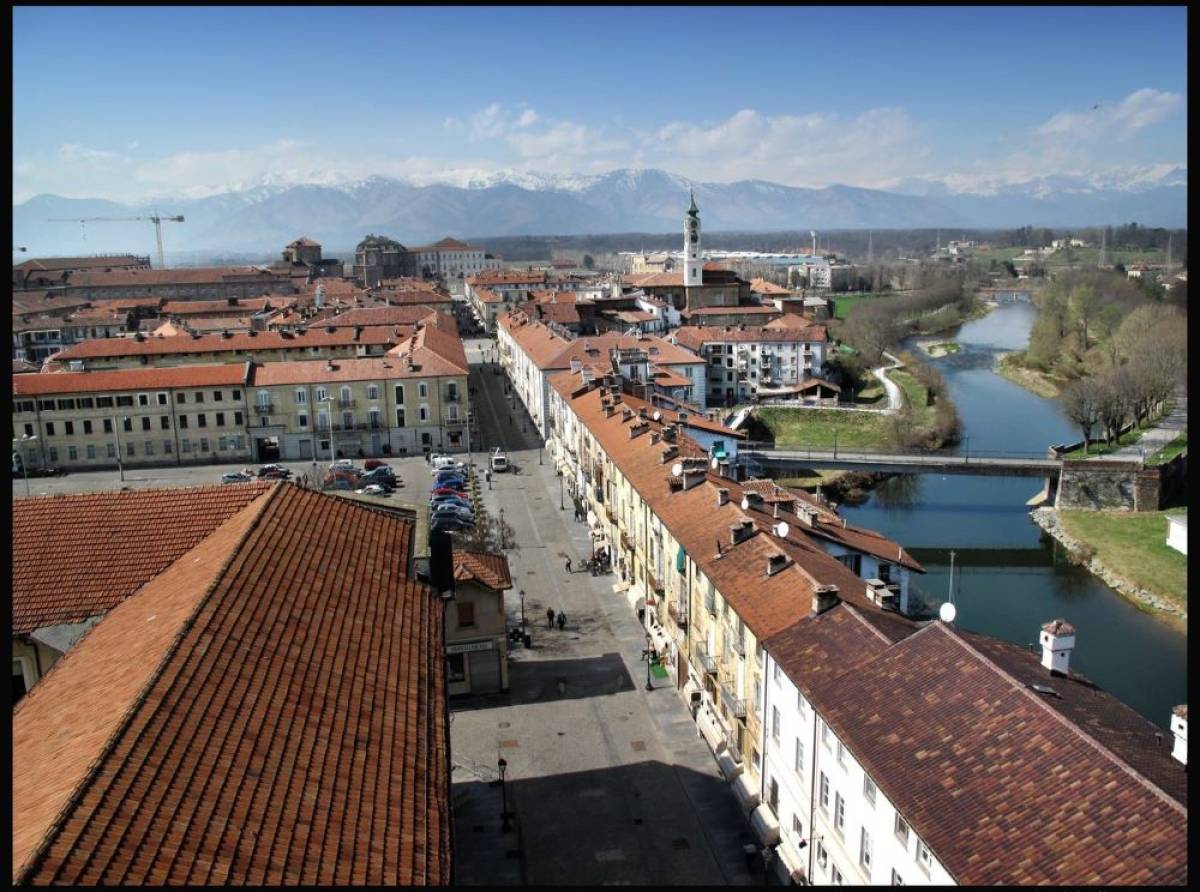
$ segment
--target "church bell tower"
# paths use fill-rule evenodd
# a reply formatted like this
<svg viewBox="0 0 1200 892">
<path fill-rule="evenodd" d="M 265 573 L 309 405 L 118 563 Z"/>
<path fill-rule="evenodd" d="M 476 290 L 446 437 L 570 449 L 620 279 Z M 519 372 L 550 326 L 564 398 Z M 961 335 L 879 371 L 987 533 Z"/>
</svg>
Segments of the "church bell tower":
<svg viewBox="0 0 1200 892">
<path fill-rule="evenodd" d="M 701 259 L 700 242 L 700 224 L 698 207 L 694 201 L 694 191 L 691 195 L 691 202 L 684 218 L 684 271 L 683 281 L 685 286 L 698 286 L 702 284 L 702 271 L 703 263 Z"/>
</svg>

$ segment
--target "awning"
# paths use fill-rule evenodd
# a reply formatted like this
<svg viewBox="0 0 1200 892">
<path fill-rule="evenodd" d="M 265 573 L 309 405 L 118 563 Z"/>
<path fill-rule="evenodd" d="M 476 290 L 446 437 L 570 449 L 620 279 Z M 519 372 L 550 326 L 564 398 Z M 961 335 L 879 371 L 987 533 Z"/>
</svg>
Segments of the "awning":
<svg viewBox="0 0 1200 892">
<path fill-rule="evenodd" d="M 751 813 L 751 825 L 761 844 L 765 846 L 776 844 L 780 839 L 778 819 L 768 804 L 762 803 Z"/>
<path fill-rule="evenodd" d="M 669 653 L 670 640 L 661 627 L 662 626 L 653 625 L 649 627 L 651 639 L 657 652 L 661 657 Z"/>
<path fill-rule="evenodd" d="M 797 884 L 806 876 L 807 860 L 801 851 L 796 851 L 792 842 L 788 840 L 781 843 L 776 849 L 776 854 L 787 871 L 792 882 Z"/>
<path fill-rule="evenodd" d="M 701 734 L 715 754 L 719 754 L 726 748 L 724 730 L 716 716 L 705 703 L 697 710 L 696 721 Z"/>
<path fill-rule="evenodd" d="M 639 604 L 644 607 L 645 601 L 645 593 L 641 583 L 633 583 L 626 592 L 626 596 L 631 608 L 635 611 L 639 608 Z"/>
<path fill-rule="evenodd" d="M 680 573 L 684 573 L 686 569 L 686 553 L 682 545 L 680 545 L 677 552 L 676 559 L 676 571 Z"/>
<path fill-rule="evenodd" d="M 724 749 L 717 757 L 718 766 L 721 773 L 727 782 L 731 782 L 741 776 L 744 768 L 740 762 L 735 761 L 728 749 Z"/>
<path fill-rule="evenodd" d="M 744 812 L 750 813 L 759 804 L 759 793 L 746 774 L 741 774 L 732 784 L 733 791 Z"/>
</svg>

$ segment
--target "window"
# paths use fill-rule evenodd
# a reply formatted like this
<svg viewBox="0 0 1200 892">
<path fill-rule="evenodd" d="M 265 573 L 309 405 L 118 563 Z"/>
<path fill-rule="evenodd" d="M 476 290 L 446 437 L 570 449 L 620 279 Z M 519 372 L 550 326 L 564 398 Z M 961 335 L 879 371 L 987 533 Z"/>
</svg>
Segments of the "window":
<svg viewBox="0 0 1200 892">
<path fill-rule="evenodd" d="M 13 657 L 12 662 L 13 686 L 12 691 L 12 703 L 14 704 L 29 691 L 36 680 L 33 676 L 33 669 L 30 659 L 23 657 Z"/>
<path fill-rule="evenodd" d="M 75 410 L 75 399 L 59 399 L 57 402 L 57 409 L 61 411 Z"/>
<path fill-rule="evenodd" d="M 147 455 L 154 455 L 154 446 L 153 441 L 144 441 L 144 453 Z"/>
<path fill-rule="evenodd" d="M 209 444 L 209 440 L 206 438 L 201 438 L 200 443 L 200 452 L 210 452 Z"/>
<path fill-rule="evenodd" d="M 872 854 L 872 848 L 870 836 L 865 826 L 861 831 L 860 838 L 860 864 L 869 871 L 871 866 Z"/>
<path fill-rule="evenodd" d="M 397 427 L 404 427 L 406 416 L 405 409 L 399 406 L 396 410 L 396 421 Z"/>
<path fill-rule="evenodd" d="M 777 684 L 781 681 L 781 671 L 778 663 L 772 663 L 772 677 L 773 681 Z"/>
<path fill-rule="evenodd" d="M 233 401 L 237 401 L 241 399 L 241 394 L 239 389 L 231 390 L 231 398 Z"/>
<path fill-rule="evenodd" d="M 827 852 L 822 842 L 817 842 L 817 862 L 822 868 L 826 867 L 828 859 Z"/>
<path fill-rule="evenodd" d="M 31 400 L 28 401 L 23 400 L 15 402 L 15 412 L 35 412 L 35 402 Z"/>
<path fill-rule="evenodd" d="M 147 415 L 141 418 L 142 431 L 148 431 L 152 429 L 151 420 Z"/>
<path fill-rule="evenodd" d="M 893 868 L 891 872 L 891 886 L 901 886 L 905 885 L 904 881 L 897 871 Z"/>
<path fill-rule="evenodd" d="M 237 426 L 241 426 L 243 423 L 243 413 L 240 411 L 236 411 L 234 414 L 234 424 Z"/>
<path fill-rule="evenodd" d="M 189 425 L 188 416 L 182 414 L 178 416 L 178 426 L 182 429 L 187 429 Z"/>
<path fill-rule="evenodd" d="M 78 459 L 77 448 L 74 446 L 68 446 L 68 457 L 70 461 L 77 461 Z"/>
<path fill-rule="evenodd" d="M 87 458 L 94 460 L 97 456 L 96 449 L 95 445 L 89 444 L 86 449 Z"/>
<path fill-rule="evenodd" d="M 819 800 L 822 810 L 828 812 L 829 800 L 829 783 L 827 775 L 823 772 L 820 772 L 819 789 Z"/>
<path fill-rule="evenodd" d="M 367 398 L 373 400 L 379 398 L 379 385 L 371 384 L 367 388 Z"/>
<path fill-rule="evenodd" d="M 428 420 L 429 413 L 427 405 L 420 405 L 418 412 L 418 417 L 420 421 L 424 421 Z"/>
<path fill-rule="evenodd" d="M 34 431 L 33 425 L 29 423 L 24 423 L 24 435 L 31 438 L 35 436 Z"/>
<path fill-rule="evenodd" d="M 183 392 L 176 392 L 176 402 L 180 404 L 186 403 L 186 394 Z"/>
<path fill-rule="evenodd" d="M 458 602 L 457 607 L 458 625 L 460 628 L 471 627 L 475 626 L 474 609 L 474 603 Z"/>
<path fill-rule="evenodd" d="M 163 450 L 164 454 L 172 454 L 172 440 L 163 440 Z"/>
<path fill-rule="evenodd" d="M 143 393 L 137 395 L 138 403 L 139 406 L 146 407 L 150 405 L 150 401 L 149 394 Z"/>
<path fill-rule="evenodd" d="M 202 428 L 207 427 L 206 414 L 200 412 L 197 416 L 197 426 Z"/>
<path fill-rule="evenodd" d="M 448 421 L 453 422 L 458 421 L 458 407 L 455 403 L 448 406 Z"/>
<path fill-rule="evenodd" d="M 881 561 L 877 565 L 877 571 L 876 575 L 878 579 L 886 583 L 892 582 L 891 575 L 892 565 Z"/>
<path fill-rule="evenodd" d="M 793 815 L 792 826 L 792 832 L 798 839 L 802 839 L 803 835 L 803 826 L 801 820 L 797 815 Z"/>
<path fill-rule="evenodd" d="M 295 402 L 298 404 L 305 404 L 307 400 L 307 394 L 306 390 L 301 388 L 296 390 L 295 395 Z"/>
<path fill-rule="evenodd" d="M 843 877 L 835 863 L 831 868 L 831 881 L 832 885 L 843 885 Z"/>
<path fill-rule="evenodd" d="M 845 748 L 843 743 L 835 737 L 836 741 L 836 758 L 839 764 L 845 766 Z"/>
<path fill-rule="evenodd" d="M 798 736 L 795 740 L 794 755 L 794 771 L 798 774 L 803 774 L 803 768 L 804 752 L 802 740 Z"/>
<path fill-rule="evenodd" d="M 898 812 L 895 819 L 894 830 L 896 836 L 906 848 L 909 837 L 909 825 Z"/>
<path fill-rule="evenodd" d="M 163 406 L 168 405 L 169 401 L 169 397 L 168 393 L 164 392 L 159 392 L 156 396 L 158 405 Z"/>
<path fill-rule="evenodd" d="M 132 407 L 133 403 L 133 397 L 129 395 L 116 396 L 116 407 Z"/>
<path fill-rule="evenodd" d="M 55 436 L 55 428 L 53 422 L 45 422 L 45 436 Z"/>
<path fill-rule="evenodd" d="M 70 436 L 74 434 L 74 427 L 72 421 L 64 421 L 64 435 Z"/>
<path fill-rule="evenodd" d="M 768 802 L 772 810 L 778 813 L 778 795 L 779 791 L 777 779 L 771 777 L 769 788 Z"/>
<path fill-rule="evenodd" d="M 917 841 L 917 853 L 916 858 L 918 864 L 927 875 L 931 872 L 932 860 L 931 852 L 925 844 L 919 838 Z"/>
<path fill-rule="evenodd" d="M 106 446 L 107 458 L 116 458 L 117 454 L 115 445 L 109 442 Z"/>
<path fill-rule="evenodd" d="M 216 425 L 219 427 L 223 427 L 225 424 L 225 413 L 219 411 L 216 415 Z"/>
<path fill-rule="evenodd" d="M 419 382 L 418 385 L 418 398 L 424 399 L 428 397 L 428 384 L 425 382 Z"/>
<path fill-rule="evenodd" d="M 780 734 L 781 719 L 779 711 L 777 707 L 772 707 L 772 738 L 777 741 L 778 741 Z"/>
<path fill-rule="evenodd" d="M 170 416 L 160 416 L 160 428 L 163 430 L 170 430 Z"/>
<path fill-rule="evenodd" d="M 93 433 L 93 426 L 91 420 L 83 420 L 83 432 L 85 435 L 89 435 Z"/>
<path fill-rule="evenodd" d="M 863 792 L 864 798 L 874 807 L 876 796 L 876 786 L 872 779 L 868 776 L 864 775 Z"/>
<path fill-rule="evenodd" d="M 216 402 L 223 401 L 223 391 L 218 390 L 213 392 L 213 400 Z"/>
<path fill-rule="evenodd" d="M 856 553 L 854 554 L 839 555 L 835 558 L 847 567 L 856 575 L 860 575 L 861 571 L 861 555 Z"/>
<path fill-rule="evenodd" d="M 48 456 L 51 463 L 57 463 L 58 459 L 58 452 L 56 447 L 48 447 Z"/>
<path fill-rule="evenodd" d="M 818 718 L 818 723 L 820 726 L 822 744 L 828 749 L 831 747 L 832 734 L 828 725 L 822 720 Z"/>
<path fill-rule="evenodd" d="M 833 819 L 834 819 L 834 826 L 839 835 L 843 835 L 845 820 L 845 800 L 839 793 L 835 793 L 835 803 Z"/>
<path fill-rule="evenodd" d="M 189 439 L 183 438 L 181 441 L 181 452 L 186 453 L 191 452 L 191 444 Z"/>
<path fill-rule="evenodd" d="M 458 399 L 457 382 L 449 382 L 447 386 L 447 400 L 454 401 Z"/>
<path fill-rule="evenodd" d="M 465 655 L 460 653 L 448 655 L 446 659 L 447 665 L 447 681 L 451 683 L 465 681 L 466 677 L 465 670 Z"/>
<path fill-rule="evenodd" d="M 326 388 L 322 387 L 317 387 L 315 393 L 315 400 L 319 402 L 324 401 L 328 399 L 328 392 Z"/>
<path fill-rule="evenodd" d="M 197 391 L 194 395 L 194 401 L 197 403 L 204 403 L 204 395 L 202 391 Z"/>
<path fill-rule="evenodd" d="M 308 423 L 308 418 L 307 414 L 302 413 L 297 416 L 298 422 L 298 426 L 302 428 L 307 427 Z"/>
</svg>

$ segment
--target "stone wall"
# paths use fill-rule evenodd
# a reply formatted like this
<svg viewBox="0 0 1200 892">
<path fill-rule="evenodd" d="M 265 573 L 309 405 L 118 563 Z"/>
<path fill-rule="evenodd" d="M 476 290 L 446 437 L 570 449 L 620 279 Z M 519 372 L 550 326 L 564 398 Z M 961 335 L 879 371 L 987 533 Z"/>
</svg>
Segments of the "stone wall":
<svg viewBox="0 0 1200 892">
<path fill-rule="evenodd" d="M 1182 455 L 1161 466 L 1143 468 L 1139 463 L 1096 460 L 1065 461 L 1063 465 L 1054 500 L 1055 507 L 1066 509 L 1158 511 L 1172 498 L 1186 491 L 1187 455 Z"/>
</svg>

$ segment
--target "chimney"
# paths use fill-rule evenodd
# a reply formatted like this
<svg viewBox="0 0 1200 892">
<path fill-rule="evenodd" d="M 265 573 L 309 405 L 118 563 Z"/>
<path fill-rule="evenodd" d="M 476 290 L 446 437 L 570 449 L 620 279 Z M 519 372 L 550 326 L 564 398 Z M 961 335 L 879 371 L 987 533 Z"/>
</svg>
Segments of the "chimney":
<svg viewBox="0 0 1200 892">
<path fill-rule="evenodd" d="M 614 408 L 611 404 L 607 404 L 603 406 L 605 417 L 611 417 L 614 413 Z"/>
<path fill-rule="evenodd" d="M 684 471 L 683 476 L 683 489 L 687 490 L 703 481 L 706 477 L 706 472 L 702 469 L 689 469 Z"/>
<path fill-rule="evenodd" d="M 814 527 L 819 513 L 814 507 L 806 504 L 799 504 L 796 513 L 799 520 L 807 527 Z"/>
<path fill-rule="evenodd" d="M 622 407 L 622 422 L 628 422 L 633 415 L 632 410 L 628 407 Z"/>
<path fill-rule="evenodd" d="M 1171 755 L 1185 766 L 1187 765 L 1187 705 L 1183 704 L 1175 707 L 1172 712 L 1170 727 L 1174 737 L 1174 746 Z"/>
<path fill-rule="evenodd" d="M 747 539 L 756 530 L 752 520 L 746 519 L 730 526 L 730 534 L 731 544 L 735 545 Z"/>
<path fill-rule="evenodd" d="M 651 431 L 650 438 L 651 444 L 655 445 L 659 442 L 660 438 L 660 433 L 657 431 Z"/>
<path fill-rule="evenodd" d="M 729 500 L 729 490 L 725 488 L 721 488 L 717 490 L 717 503 L 718 507 L 728 504 Z"/>
<path fill-rule="evenodd" d="M 440 530 L 430 533 L 429 540 L 430 555 L 429 562 L 431 587 L 440 594 L 454 591 L 454 577 L 451 539 L 449 533 Z"/>
<path fill-rule="evenodd" d="M 1055 619 L 1041 626 L 1040 642 L 1042 646 L 1042 665 L 1049 670 L 1052 675 L 1068 676 L 1069 657 L 1075 643 L 1075 628 L 1063 619 Z"/>
<path fill-rule="evenodd" d="M 640 420 L 646 420 L 648 417 L 647 412 L 645 407 L 639 407 L 637 414 Z"/>
<path fill-rule="evenodd" d="M 819 585 L 815 588 L 812 603 L 812 608 L 810 616 L 815 616 L 825 612 L 835 606 L 839 601 L 838 589 L 836 585 Z"/>
<path fill-rule="evenodd" d="M 768 556 L 767 563 L 767 576 L 771 577 L 787 567 L 790 561 L 787 555 L 781 553 Z"/>
<path fill-rule="evenodd" d="M 742 503 L 743 510 L 747 510 L 759 508 L 763 505 L 763 496 L 757 492 L 749 490 L 744 492 Z"/>
<path fill-rule="evenodd" d="M 884 581 L 877 578 L 866 579 L 866 597 L 873 603 L 882 608 L 894 607 L 895 599 L 895 593 Z"/>
<path fill-rule="evenodd" d="M 669 445 L 662 451 L 661 456 L 660 463 L 664 464 L 676 457 L 678 453 L 678 448 L 673 445 Z"/>
<path fill-rule="evenodd" d="M 667 424 L 662 428 L 662 436 L 664 441 L 672 443 L 676 441 L 676 429 L 674 425 Z"/>
</svg>

